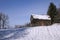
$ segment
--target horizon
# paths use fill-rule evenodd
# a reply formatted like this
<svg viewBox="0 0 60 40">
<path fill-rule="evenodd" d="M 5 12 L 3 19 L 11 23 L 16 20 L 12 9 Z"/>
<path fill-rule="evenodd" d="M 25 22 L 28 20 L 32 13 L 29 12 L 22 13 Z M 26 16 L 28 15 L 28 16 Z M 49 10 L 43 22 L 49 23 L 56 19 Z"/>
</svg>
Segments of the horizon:
<svg viewBox="0 0 60 40">
<path fill-rule="evenodd" d="M 55 7 L 59 8 L 60 4 L 60 1 L 58 0 L 0 0 L 0 12 L 4 13 L 9 16 L 9 21 L 10 25 L 14 26 L 17 25 L 23 25 L 30 22 L 30 18 L 31 14 L 47 14 L 47 11 L 51 1 L 52 2 L 57 6 Z"/>
</svg>

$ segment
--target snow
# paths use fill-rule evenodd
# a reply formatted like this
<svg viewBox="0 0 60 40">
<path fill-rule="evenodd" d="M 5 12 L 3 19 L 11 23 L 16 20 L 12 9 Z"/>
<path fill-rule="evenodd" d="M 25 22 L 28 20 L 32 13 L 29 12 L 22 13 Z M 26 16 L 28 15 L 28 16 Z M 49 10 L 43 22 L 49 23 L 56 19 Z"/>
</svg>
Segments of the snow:
<svg viewBox="0 0 60 40">
<path fill-rule="evenodd" d="M 3 37 L 4 38 L 8 38 L 12 36 L 13 34 L 14 36 L 14 33 L 10 33 L 10 34 Z"/>
<path fill-rule="evenodd" d="M 36 19 L 40 19 L 51 20 L 50 16 L 48 15 L 40 15 L 32 14 L 33 18 Z"/>
<path fill-rule="evenodd" d="M 11 31 L 14 31 L 9 33 L 9 34 L 5 35 L 2 37 L 1 35 L 0 38 L 1 40 L 3 39 L 3 40 L 60 40 L 60 24 L 57 23 L 49 26 L 26 27 L 27 28 L 15 29 L 15 30 L 11 30 Z M 3 30 L 4 31 L 7 32 L 7 30 Z M 9 29 L 8 31 L 10 31 Z M 0 31 L 2 31 L 0 30 Z M 1 34 L 1 32 L 0 33 Z M 2 38 L 2 39 L 1 38 Z"/>
</svg>

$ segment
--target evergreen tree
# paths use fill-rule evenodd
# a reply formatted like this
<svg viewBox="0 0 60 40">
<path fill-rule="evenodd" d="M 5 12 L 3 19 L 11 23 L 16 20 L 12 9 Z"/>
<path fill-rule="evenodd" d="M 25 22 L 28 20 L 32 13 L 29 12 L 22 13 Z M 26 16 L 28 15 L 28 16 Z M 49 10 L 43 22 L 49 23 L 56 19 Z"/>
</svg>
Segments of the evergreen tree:
<svg viewBox="0 0 60 40">
<path fill-rule="evenodd" d="M 47 16 L 48 14 L 51 18 L 51 23 L 53 24 L 56 16 L 57 14 L 57 9 L 55 5 L 51 2 L 49 8 L 48 9 Z"/>
</svg>

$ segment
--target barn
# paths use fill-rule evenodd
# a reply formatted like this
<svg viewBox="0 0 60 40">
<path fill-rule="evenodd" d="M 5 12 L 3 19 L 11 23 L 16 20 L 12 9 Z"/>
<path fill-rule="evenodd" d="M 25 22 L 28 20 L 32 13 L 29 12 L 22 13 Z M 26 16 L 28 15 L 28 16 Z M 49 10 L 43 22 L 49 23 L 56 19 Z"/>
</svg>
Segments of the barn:
<svg viewBox="0 0 60 40">
<path fill-rule="evenodd" d="M 51 19 L 49 15 L 42 15 L 32 14 L 30 18 L 31 26 L 46 26 L 51 25 Z"/>
</svg>

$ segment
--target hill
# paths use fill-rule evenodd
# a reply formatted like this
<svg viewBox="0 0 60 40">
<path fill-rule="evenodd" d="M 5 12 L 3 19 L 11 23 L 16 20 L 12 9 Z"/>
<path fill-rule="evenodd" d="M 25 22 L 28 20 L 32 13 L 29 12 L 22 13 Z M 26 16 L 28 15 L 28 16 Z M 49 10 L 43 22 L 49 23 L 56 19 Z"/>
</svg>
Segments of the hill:
<svg viewBox="0 0 60 40">
<path fill-rule="evenodd" d="M 57 23 L 50 26 L 46 26 L 40 27 L 39 26 L 35 27 L 29 27 L 16 29 L 8 29 L 4 30 L 6 29 L 1 29 L 0 32 L 0 40 L 60 40 L 60 24 Z"/>
</svg>

